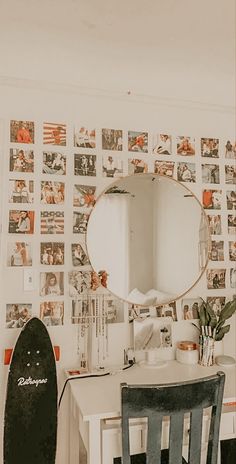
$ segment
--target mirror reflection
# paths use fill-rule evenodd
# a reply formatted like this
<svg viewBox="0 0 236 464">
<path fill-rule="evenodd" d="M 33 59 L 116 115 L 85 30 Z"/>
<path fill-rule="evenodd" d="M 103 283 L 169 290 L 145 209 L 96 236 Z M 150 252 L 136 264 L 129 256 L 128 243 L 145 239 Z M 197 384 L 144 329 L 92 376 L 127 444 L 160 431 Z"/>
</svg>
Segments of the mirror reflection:
<svg viewBox="0 0 236 464">
<path fill-rule="evenodd" d="M 97 273 L 106 273 L 106 287 L 118 297 L 131 303 L 139 305 L 156 305 L 166 303 L 178 298 L 188 291 L 200 277 L 207 263 L 209 242 L 209 234 L 207 218 L 200 203 L 190 190 L 178 182 L 165 176 L 150 174 L 136 174 L 119 180 L 110 186 L 99 198 L 90 216 L 87 229 L 87 249 L 92 266 Z"/>
</svg>

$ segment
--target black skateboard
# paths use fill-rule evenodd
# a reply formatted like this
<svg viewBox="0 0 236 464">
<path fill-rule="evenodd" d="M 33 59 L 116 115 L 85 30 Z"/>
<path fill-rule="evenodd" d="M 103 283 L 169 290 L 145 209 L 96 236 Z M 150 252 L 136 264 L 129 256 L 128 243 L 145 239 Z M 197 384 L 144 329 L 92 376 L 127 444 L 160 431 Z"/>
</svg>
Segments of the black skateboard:
<svg viewBox="0 0 236 464">
<path fill-rule="evenodd" d="M 57 421 L 57 384 L 55 358 L 53 349 L 47 329 L 40 319 L 34 317 L 27 322 L 20 334 L 14 349 L 9 372 L 5 410 L 4 433 L 4 464 L 54 464 L 56 453 Z"/>
</svg>

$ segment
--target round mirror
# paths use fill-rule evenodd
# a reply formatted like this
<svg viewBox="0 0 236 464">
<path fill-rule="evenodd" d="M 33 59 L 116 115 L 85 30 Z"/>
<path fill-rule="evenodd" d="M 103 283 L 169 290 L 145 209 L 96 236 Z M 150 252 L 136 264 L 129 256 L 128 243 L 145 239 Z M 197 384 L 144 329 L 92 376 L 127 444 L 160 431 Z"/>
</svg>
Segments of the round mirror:
<svg viewBox="0 0 236 464">
<path fill-rule="evenodd" d="M 144 306 L 163 304 L 175 300 L 183 295 L 199 280 L 207 264 L 210 239 L 207 217 L 200 203 L 193 193 L 180 183 L 166 176 L 151 174 L 136 174 L 119 180 L 109 186 L 98 199 L 88 221 L 87 234 L 87 248 L 92 267 L 98 274 L 103 276 L 103 285 L 107 286 L 108 290 L 120 298 L 130 303 Z"/>
</svg>

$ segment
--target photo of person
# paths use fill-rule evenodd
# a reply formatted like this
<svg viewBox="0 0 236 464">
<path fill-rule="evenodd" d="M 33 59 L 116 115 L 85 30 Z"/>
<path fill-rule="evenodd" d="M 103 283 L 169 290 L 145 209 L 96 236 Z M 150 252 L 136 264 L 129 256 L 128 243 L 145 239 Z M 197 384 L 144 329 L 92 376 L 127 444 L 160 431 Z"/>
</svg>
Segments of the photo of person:
<svg viewBox="0 0 236 464">
<path fill-rule="evenodd" d="M 63 265 L 64 263 L 64 242 L 41 242 L 40 247 L 40 261 L 42 265 Z"/>
<path fill-rule="evenodd" d="M 164 134 L 156 134 L 158 135 L 154 135 L 153 148 L 153 154 L 157 154 L 170 155 L 172 152 L 172 139 L 170 135 Z"/>
<path fill-rule="evenodd" d="M 225 158 L 230 159 L 236 159 L 236 141 L 233 143 L 232 144 L 230 140 L 227 140 L 226 144 L 225 142 Z"/>
<path fill-rule="evenodd" d="M 79 154 L 75 154 L 74 157 L 74 175 L 87 176 L 96 176 L 96 155 Z"/>
<path fill-rule="evenodd" d="M 209 228 L 210 230 L 210 234 L 213 235 L 218 235 L 222 234 L 221 217 L 220 215 L 207 215 Z"/>
<path fill-rule="evenodd" d="M 63 325 L 64 323 L 64 302 L 60 301 L 45 301 L 40 304 L 40 318 L 45 325 L 48 326 L 54 326 Z"/>
<path fill-rule="evenodd" d="M 110 156 L 103 156 L 102 168 L 103 176 L 108 177 L 121 177 L 123 173 L 123 160 L 115 156 L 114 156 L 108 155 Z"/>
<path fill-rule="evenodd" d="M 209 254 L 209 259 L 212 261 L 224 261 L 224 241 L 213 241 L 215 240 L 211 241 L 211 248 Z"/>
<path fill-rule="evenodd" d="M 74 185 L 73 194 L 73 206 L 78 207 L 92 208 L 95 204 L 96 200 L 95 199 L 95 194 L 96 186 L 84 185 Z"/>
<path fill-rule="evenodd" d="M 11 120 L 10 123 L 10 142 L 33 144 L 34 142 L 34 122 L 30 121 L 23 121 Z"/>
<path fill-rule="evenodd" d="M 226 269 L 207 269 L 207 288 L 210 289 L 220 289 L 225 288 L 225 281 Z"/>
<path fill-rule="evenodd" d="M 230 271 L 230 287 L 232 288 L 236 288 L 236 268 L 234 267 L 235 268 L 231 268 Z"/>
<path fill-rule="evenodd" d="M 230 261 L 236 261 L 236 241 L 229 241 L 229 257 Z"/>
<path fill-rule="evenodd" d="M 232 190 L 231 191 L 227 191 L 226 193 L 227 209 L 232 210 L 236 209 L 236 191 Z"/>
<path fill-rule="evenodd" d="M 74 211 L 73 214 L 73 233 L 81 233 L 85 234 L 87 230 L 87 225 L 89 217 L 89 214 L 87 214 L 80 212 Z"/>
<path fill-rule="evenodd" d="M 236 216 L 235 214 L 232 214 L 228 215 L 228 234 L 234 234 L 235 236 L 236 232 Z"/>
<path fill-rule="evenodd" d="M 66 155 L 63 154 L 58 152 L 43 152 L 43 161 L 42 172 L 47 174 L 64 175 L 66 174 Z"/>
<path fill-rule="evenodd" d="M 207 297 L 206 303 L 207 302 L 210 306 L 211 308 L 214 312 L 216 316 L 220 316 L 220 314 L 225 305 L 225 303 L 226 297 L 218 296 L 214 297 Z"/>
<path fill-rule="evenodd" d="M 64 200 L 65 198 L 64 194 L 65 188 L 65 184 L 62 182 L 60 182 L 42 181 L 41 184 L 41 204 L 64 204 Z"/>
<path fill-rule="evenodd" d="M 31 150 L 14 149 L 10 149 L 9 170 L 9 171 L 14 172 L 34 172 L 34 152 Z"/>
<path fill-rule="evenodd" d="M 157 317 L 171 317 L 173 321 L 177 321 L 176 304 L 175 300 L 174 302 L 173 302 L 166 304 L 163 305 L 156 308 L 156 313 Z"/>
<path fill-rule="evenodd" d="M 171 177 L 173 177 L 174 171 L 174 167 L 175 163 L 171 161 L 160 161 L 156 160 L 154 163 L 154 172 L 161 175 L 165 175 Z"/>
<path fill-rule="evenodd" d="M 219 169 L 219 165 L 211 164 L 202 164 L 202 182 L 204 183 L 208 183 L 219 184 L 220 182 L 220 176 Z"/>
<path fill-rule="evenodd" d="M 73 266 L 83 266 L 87 264 L 90 264 L 89 259 L 85 250 L 86 249 L 85 244 L 78 242 L 79 243 L 75 243 L 71 244 L 72 262 Z"/>
<path fill-rule="evenodd" d="M 8 232 L 11 233 L 34 234 L 34 215 L 35 215 L 34 211 L 9 210 L 9 225 Z"/>
<path fill-rule="evenodd" d="M 105 150 L 111 150 L 122 151 L 123 145 L 123 131 L 121 130 L 107 129 L 102 129 L 102 149 Z"/>
<path fill-rule="evenodd" d="M 89 289 L 91 289 L 91 272 L 89 271 L 71 271 L 68 273 L 69 291 L 69 296 L 71 297 L 75 297 L 79 294 L 86 294 Z"/>
<path fill-rule="evenodd" d="M 222 190 L 210 190 L 206 189 L 208 190 L 203 190 L 202 202 L 204 209 L 221 209 Z"/>
<path fill-rule="evenodd" d="M 195 139 L 190 137 L 182 136 L 178 136 L 177 139 L 177 154 L 184 156 L 190 156 L 195 155 Z"/>
<path fill-rule="evenodd" d="M 72 307 L 71 320 L 72 324 L 77 324 L 81 323 L 82 316 L 84 319 L 88 314 L 89 316 L 89 302 L 87 298 L 85 297 L 86 298 L 81 297 L 80 299 L 72 300 Z"/>
<path fill-rule="evenodd" d="M 226 184 L 236 184 L 236 166 L 230 165 L 226 165 L 225 168 L 225 180 Z"/>
<path fill-rule="evenodd" d="M 9 182 L 9 202 L 12 203 L 33 203 L 34 199 L 34 181 L 32 180 L 16 179 L 10 179 Z"/>
<path fill-rule="evenodd" d="M 6 304 L 6 328 L 22 328 L 25 324 L 32 316 L 32 304 L 17 304 L 13 303 L 15 304 Z"/>
<path fill-rule="evenodd" d="M 146 162 L 140 159 L 129 159 L 128 162 L 128 173 L 129 175 L 143 173 L 147 173 L 148 171 L 148 166 Z"/>
<path fill-rule="evenodd" d="M 148 153 L 148 133 L 146 132 L 128 131 L 128 151 L 132 151 L 139 152 Z"/>
<path fill-rule="evenodd" d="M 44 296 L 55 295 L 59 296 L 64 294 L 64 273 L 62 272 L 41 272 L 40 275 L 40 296 Z"/>
<path fill-rule="evenodd" d="M 41 234 L 64 234 L 64 212 L 62 211 L 41 211 L 41 218 L 40 230 Z"/>
<path fill-rule="evenodd" d="M 196 182 L 196 168 L 194 163 L 189 163 L 179 162 L 177 165 L 177 180 L 181 182 Z"/>
<path fill-rule="evenodd" d="M 104 300 L 104 311 L 107 318 L 106 320 L 108 324 L 119 323 L 124 322 L 124 303 L 120 299 L 110 296 L 105 295 Z"/>
<path fill-rule="evenodd" d="M 88 148 L 95 148 L 96 144 L 95 139 L 96 133 L 95 129 L 90 129 L 86 127 L 82 126 L 83 127 L 74 127 L 74 145 L 75 147 Z"/>
<path fill-rule="evenodd" d="M 65 146 L 66 144 L 66 124 L 60 124 L 56 123 L 44 122 L 43 127 L 43 143 L 46 144 L 56 145 L 61 146 Z"/>
<path fill-rule="evenodd" d="M 186 298 L 182 299 L 181 305 L 182 313 L 182 319 L 187 320 L 198 319 L 199 317 L 199 310 L 202 303 L 202 299 L 198 297 L 199 298 Z"/>
<path fill-rule="evenodd" d="M 8 243 L 7 246 L 7 266 L 13 267 L 32 266 L 32 252 L 31 243 L 23 242 L 14 242 L 12 243 Z"/>
<path fill-rule="evenodd" d="M 201 156 L 204 157 L 219 158 L 219 139 L 213 138 L 201 138 Z"/>
</svg>

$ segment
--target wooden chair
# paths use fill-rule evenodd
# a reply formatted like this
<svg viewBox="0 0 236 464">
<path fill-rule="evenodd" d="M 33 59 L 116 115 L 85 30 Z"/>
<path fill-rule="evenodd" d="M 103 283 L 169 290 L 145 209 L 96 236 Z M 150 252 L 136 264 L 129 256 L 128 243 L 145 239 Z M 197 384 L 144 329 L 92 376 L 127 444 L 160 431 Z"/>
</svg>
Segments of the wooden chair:
<svg viewBox="0 0 236 464">
<path fill-rule="evenodd" d="M 122 428 L 122 450 L 123 458 L 114 458 L 114 464 L 120 463 L 125 464 L 200 464 L 201 458 L 201 449 L 203 414 L 205 408 L 211 408 L 210 426 L 207 447 L 207 464 L 217 464 L 219 432 L 225 376 L 222 371 L 214 375 L 196 380 L 162 385 L 133 385 L 121 384 Z M 129 418 L 143 418 L 147 417 L 147 448 L 145 453 L 130 456 L 129 429 Z M 183 437 L 184 427 L 184 416 L 190 412 L 188 458 L 187 462 L 182 456 Z M 169 440 L 169 448 L 161 451 L 162 421 L 167 415 L 170 419 Z"/>
</svg>

